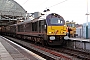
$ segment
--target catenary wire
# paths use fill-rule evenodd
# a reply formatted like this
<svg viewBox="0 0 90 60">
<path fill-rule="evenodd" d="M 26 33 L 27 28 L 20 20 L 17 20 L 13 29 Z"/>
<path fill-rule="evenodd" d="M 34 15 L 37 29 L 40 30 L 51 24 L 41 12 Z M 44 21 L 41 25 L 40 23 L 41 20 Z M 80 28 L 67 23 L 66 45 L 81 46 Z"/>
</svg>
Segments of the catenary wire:
<svg viewBox="0 0 90 60">
<path fill-rule="evenodd" d="M 23 5 L 27 3 L 29 0 L 26 0 L 23 4 Z"/>
<path fill-rule="evenodd" d="M 69 0 L 65 0 L 63 1 L 58 3 L 49 7 L 46 8 L 50 8 L 60 4 L 65 2 Z"/>
</svg>

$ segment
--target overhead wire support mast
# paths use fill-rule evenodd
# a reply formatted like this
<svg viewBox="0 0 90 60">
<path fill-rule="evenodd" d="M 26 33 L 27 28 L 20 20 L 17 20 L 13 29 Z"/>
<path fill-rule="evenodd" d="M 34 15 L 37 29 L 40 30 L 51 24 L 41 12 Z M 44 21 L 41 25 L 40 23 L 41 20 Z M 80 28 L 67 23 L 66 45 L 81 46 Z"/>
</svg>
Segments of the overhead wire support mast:
<svg viewBox="0 0 90 60">
<path fill-rule="evenodd" d="M 89 16 L 88 9 L 88 0 L 87 1 L 87 14 L 86 12 L 87 17 L 86 28 L 86 39 L 88 39 L 88 14 Z"/>
</svg>

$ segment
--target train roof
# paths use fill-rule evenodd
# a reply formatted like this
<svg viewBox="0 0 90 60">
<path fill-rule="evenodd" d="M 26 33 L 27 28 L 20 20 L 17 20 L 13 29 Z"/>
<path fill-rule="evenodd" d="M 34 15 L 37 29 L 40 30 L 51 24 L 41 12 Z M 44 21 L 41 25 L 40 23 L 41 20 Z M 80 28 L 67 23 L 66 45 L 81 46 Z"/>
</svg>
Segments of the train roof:
<svg viewBox="0 0 90 60">
<path fill-rule="evenodd" d="M 39 19 L 27 20 L 24 21 L 16 24 L 10 25 L 8 26 L 14 26 L 22 24 L 31 23 L 42 20 L 46 20 L 43 18 L 39 18 Z"/>
<path fill-rule="evenodd" d="M 26 20 L 23 22 L 21 22 L 15 25 L 17 25 L 29 23 L 31 23 L 42 20 L 46 20 L 44 19 L 35 19 L 31 20 Z"/>
<path fill-rule="evenodd" d="M 8 25 L 11 26 L 16 26 L 18 24 L 14 24 L 12 25 Z M 7 27 L 8 27 L 8 26 L 7 25 Z"/>
</svg>

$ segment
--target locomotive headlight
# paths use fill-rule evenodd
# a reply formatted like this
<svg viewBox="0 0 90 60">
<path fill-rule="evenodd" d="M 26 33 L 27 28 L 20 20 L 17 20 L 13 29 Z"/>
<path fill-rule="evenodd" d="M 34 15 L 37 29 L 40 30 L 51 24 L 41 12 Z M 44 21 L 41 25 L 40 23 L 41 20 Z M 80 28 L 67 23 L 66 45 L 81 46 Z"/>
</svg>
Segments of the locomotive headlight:
<svg viewBox="0 0 90 60">
<path fill-rule="evenodd" d="M 50 35 L 52 32 L 49 32 Z"/>
<path fill-rule="evenodd" d="M 64 26 L 66 26 L 65 24 Z"/>
<path fill-rule="evenodd" d="M 50 36 L 50 38 L 49 36 L 50 40 L 55 40 L 55 36 Z"/>
</svg>

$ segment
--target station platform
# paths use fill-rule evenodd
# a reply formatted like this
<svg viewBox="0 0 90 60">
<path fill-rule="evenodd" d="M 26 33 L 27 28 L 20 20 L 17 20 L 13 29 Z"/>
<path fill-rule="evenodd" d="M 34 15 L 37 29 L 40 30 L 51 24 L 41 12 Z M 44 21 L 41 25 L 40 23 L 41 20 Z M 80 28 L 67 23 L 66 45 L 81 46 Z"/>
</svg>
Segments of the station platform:
<svg viewBox="0 0 90 60">
<path fill-rule="evenodd" d="M 84 42 L 90 42 L 90 39 L 80 38 L 69 38 L 69 40 L 81 41 Z"/>
<path fill-rule="evenodd" d="M 68 38 L 70 39 L 66 40 L 66 44 L 67 46 L 75 49 L 79 49 L 86 50 L 90 52 L 90 39 L 80 38 Z"/>
<path fill-rule="evenodd" d="M 30 51 L 24 49 L 17 46 L 12 46 L 9 42 L 8 44 L 8 40 L 7 42 L 1 35 L 0 37 L 0 60 L 45 60 L 45 59 L 37 55 Z"/>
</svg>

